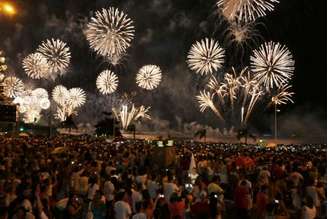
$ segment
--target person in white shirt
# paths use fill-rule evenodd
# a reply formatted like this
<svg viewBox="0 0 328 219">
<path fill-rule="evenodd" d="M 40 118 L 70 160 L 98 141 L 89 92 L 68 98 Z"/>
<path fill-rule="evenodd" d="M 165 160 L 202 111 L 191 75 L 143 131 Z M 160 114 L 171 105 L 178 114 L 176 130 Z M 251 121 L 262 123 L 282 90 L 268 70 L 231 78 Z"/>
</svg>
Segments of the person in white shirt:
<svg viewBox="0 0 328 219">
<path fill-rule="evenodd" d="M 159 188 L 159 187 L 158 183 L 154 180 L 155 178 L 155 176 L 151 176 L 151 178 L 147 180 L 147 189 L 149 194 L 152 199 L 155 199 L 157 195 L 157 191 Z"/>
<path fill-rule="evenodd" d="M 143 187 L 139 184 L 137 184 L 137 188 L 135 189 L 131 189 L 132 206 L 133 213 L 137 212 L 136 207 L 136 203 L 141 202 L 142 200 L 142 194 L 138 191 L 141 191 L 141 187 Z"/>
<path fill-rule="evenodd" d="M 87 197 L 89 201 L 92 201 L 96 193 L 100 188 L 98 184 L 97 183 L 97 177 L 93 177 L 95 178 L 90 178 L 90 183 L 88 187 L 88 192 Z"/>
<path fill-rule="evenodd" d="M 129 218 L 132 213 L 131 209 L 128 203 L 124 201 L 123 200 L 126 195 L 126 194 L 125 190 L 124 192 L 119 192 L 121 193 L 117 194 L 117 200 L 114 205 L 114 209 L 115 219 L 129 219 Z"/>
<path fill-rule="evenodd" d="M 107 202 L 109 202 L 113 200 L 114 200 L 114 194 L 115 188 L 114 184 L 109 180 L 111 179 L 107 179 L 104 184 L 104 195 L 106 199 Z"/>
<path fill-rule="evenodd" d="M 173 193 L 177 193 L 179 192 L 179 188 L 173 181 L 172 177 L 170 175 L 168 178 L 168 183 L 164 183 L 164 195 L 166 200 L 169 201 L 171 196 Z"/>
</svg>

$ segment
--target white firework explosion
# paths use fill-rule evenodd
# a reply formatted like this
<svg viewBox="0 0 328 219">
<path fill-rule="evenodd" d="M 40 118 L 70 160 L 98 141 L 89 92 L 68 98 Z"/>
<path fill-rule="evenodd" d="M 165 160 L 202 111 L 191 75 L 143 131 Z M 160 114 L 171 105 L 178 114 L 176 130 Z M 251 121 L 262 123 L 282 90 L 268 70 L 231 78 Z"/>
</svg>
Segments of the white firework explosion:
<svg viewBox="0 0 328 219">
<path fill-rule="evenodd" d="M 39 102 L 40 108 L 45 110 L 49 108 L 51 104 L 49 99 L 47 98 L 42 98 Z"/>
<path fill-rule="evenodd" d="M 188 54 L 187 59 L 187 63 L 190 69 L 194 71 L 199 74 L 203 75 L 210 74 L 217 70 L 221 68 L 224 62 L 224 56 L 225 54 L 224 49 L 221 48 L 218 42 L 213 39 L 206 38 L 199 41 L 198 41 L 194 44 L 192 46 Z"/>
<path fill-rule="evenodd" d="M 32 53 L 23 59 L 23 63 L 22 61 L 23 68 L 26 74 L 33 79 L 36 79 L 47 78 L 49 73 L 48 67 L 48 63 L 46 57 L 39 53 Z"/>
<path fill-rule="evenodd" d="M 294 70 L 294 61 L 292 55 L 286 46 L 276 43 L 272 42 L 268 42 L 261 45 L 259 49 L 253 51 L 253 54 L 250 59 L 252 72 L 255 74 L 255 79 L 257 80 L 265 86 L 267 90 L 270 90 L 271 88 L 278 87 L 278 88 L 287 83 L 291 78 L 293 74 Z"/>
<path fill-rule="evenodd" d="M 39 121 L 41 117 L 41 111 L 44 110 L 48 109 L 50 106 L 50 102 L 48 98 L 48 94 L 46 90 L 42 88 L 37 88 L 33 90 L 26 90 L 17 97 L 14 100 L 14 104 L 18 104 L 18 108 L 19 112 L 24 114 L 23 118 L 24 122 L 29 123 L 34 123 Z"/>
<path fill-rule="evenodd" d="M 38 99 L 46 99 L 48 98 L 48 94 L 47 90 L 46 90 L 43 88 L 37 88 L 32 91 L 32 96 L 36 97 Z"/>
<path fill-rule="evenodd" d="M 65 87 L 61 85 L 57 85 L 53 90 L 52 93 L 52 97 L 55 102 L 60 105 L 64 105 L 67 101 L 69 98 L 70 94 L 66 87 Z"/>
<path fill-rule="evenodd" d="M 4 95 L 11 98 L 14 98 L 18 96 L 22 93 L 23 93 L 24 89 L 24 84 L 21 80 L 16 77 L 12 77 L 14 76 L 10 77 L 6 77 L 3 82 L 4 90 Z"/>
<path fill-rule="evenodd" d="M 272 11 L 274 10 L 275 4 L 280 2 L 277 0 L 218 0 L 217 5 L 219 9 L 222 13 L 225 18 L 229 21 L 235 21 L 244 22 L 246 23 L 255 21 L 257 18 L 265 16 L 267 12 Z"/>
<path fill-rule="evenodd" d="M 133 25 L 133 21 L 124 13 L 116 8 L 112 7 L 108 9 L 103 9 L 100 11 L 96 11 L 95 15 L 87 25 L 85 32 L 86 37 L 89 42 L 91 48 L 96 51 L 99 55 L 107 57 L 119 57 L 126 52 L 127 48 L 130 47 L 132 41 L 134 37 L 135 30 Z"/>
<path fill-rule="evenodd" d="M 101 72 L 97 78 L 96 83 L 96 85 L 99 91 L 103 94 L 111 94 L 111 93 L 115 92 L 118 86 L 118 78 L 116 75 L 116 74 L 109 70 L 104 70 L 106 71 Z"/>
<path fill-rule="evenodd" d="M 150 107 L 146 107 L 142 106 L 138 107 L 135 107 L 134 104 L 124 104 L 118 108 L 113 107 L 112 110 L 114 115 L 119 122 L 120 120 L 121 125 L 124 130 L 126 130 L 131 123 L 132 122 L 142 118 L 150 119 L 150 117 L 148 114 Z"/>
<path fill-rule="evenodd" d="M 278 89 L 277 94 L 272 97 L 271 99 L 272 103 L 276 104 L 277 105 L 282 105 L 286 104 L 290 102 L 290 103 L 294 103 L 292 99 L 292 97 L 295 93 L 288 90 L 291 89 L 291 85 L 285 85 Z"/>
<path fill-rule="evenodd" d="M 84 91 L 80 88 L 72 88 L 68 90 L 67 88 L 61 85 L 57 85 L 53 90 L 52 95 L 53 100 L 57 103 L 57 108 L 56 112 L 54 116 L 61 121 L 65 121 L 66 120 L 68 116 L 75 114 L 76 116 L 77 112 L 77 108 L 81 107 L 86 101 L 86 95 Z"/>
<path fill-rule="evenodd" d="M 39 121 L 41 117 L 40 111 L 34 110 L 28 110 L 28 112 L 27 110 L 25 114 L 24 112 L 23 121 L 26 123 L 35 123 Z"/>
<path fill-rule="evenodd" d="M 71 88 L 69 91 L 69 101 L 68 101 L 70 105 L 74 108 L 81 107 L 86 101 L 86 95 L 83 89 L 79 88 Z"/>
<path fill-rule="evenodd" d="M 54 79 L 55 78 L 59 75 L 61 75 L 65 74 L 68 67 L 70 63 L 71 57 L 71 55 L 70 50 L 66 43 L 58 39 L 47 39 L 46 41 L 42 42 L 40 46 L 38 47 L 37 52 L 41 54 L 46 58 L 48 65 L 48 76 Z"/>
<path fill-rule="evenodd" d="M 137 75 L 136 77 L 136 81 L 139 87 L 143 88 L 147 90 L 152 90 L 156 88 L 160 84 L 162 77 L 161 68 L 155 65 L 145 65 L 139 70 Z"/>
</svg>

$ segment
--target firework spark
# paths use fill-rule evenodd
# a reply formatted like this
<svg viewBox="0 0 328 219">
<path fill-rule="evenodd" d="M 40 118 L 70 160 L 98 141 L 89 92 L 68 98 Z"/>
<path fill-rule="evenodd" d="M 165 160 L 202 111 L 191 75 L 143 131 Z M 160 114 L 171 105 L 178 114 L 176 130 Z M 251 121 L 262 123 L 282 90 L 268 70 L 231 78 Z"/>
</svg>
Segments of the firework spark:
<svg viewBox="0 0 328 219">
<path fill-rule="evenodd" d="M 23 82 L 19 79 L 15 77 L 6 77 L 3 82 L 4 90 L 4 95 L 11 98 L 14 98 L 20 95 L 24 90 L 24 86 Z"/>
<path fill-rule="evenodd" d="M 100 11 L 96 11 L 95 15 L 87 25 L 85 32 L 86 37 L 89 42 L 91 48 L 96 51 L 99 55 L 107 57 L 115 57 L 117 58 L 124 54 L 134 38 L 134 34 L 135 30 L 133 25 L 133 21 L 124 13 L 113 7 L 108 8 L 110 9 L 103 9 Z"/>
<path fill-rule="evenodd" d="M 218 8 L 222 11 L 223 16 L 229 21 L 235 21 L 235 20 L 244 22 L 246 23 L 255 21 L 257 18 L 265 16 L 268 11 L 273 11 L 275 6 L 275 3 L 279 3 L 279 1 L 277 0 L 218 0 L 217 3 Z"/>
<path fill-rule="evenodd" d="M 201 75 L 211 74 L 215 71 L 216 71 L 222 67 L 224 60 L 224 56 L 225 52 L 224 51 L 217 42 L 213 39 L 206 38 L 199 41 L 198 41 L 194 44 L 192 46 L 188 54 L 187 59 L 187 63 L 190 69 Z"/>
<path fill-rule="evenodd" d="M 241 125 L 246 125 L 253 111 L 254 107 L 265 93 L 262 86 L 253 76 L 247 67 L 243 68 L 239 73 L 232 66 L 232 71 L 225 73 L 222 81 L 219 81 L 219 79 L 213 76 L 209 80 L 206 86 L 210 91 L 206 90 L 200 91 L 200 94 L 196 96 L 200 107 L 200 111 L 203 112 L 207 109 L 211 109 L 216 115 L 220 120 L 224 122 L 228 115 L 234 120 L 240 116 Z"/>
<path fill-rule="evenodd" d="M 23 64 L 22 62 L 23 68 L 24 70 L 27 75 L 33 79 L 37 79 L 46 78 L 48 77 L 49 70 L 48 72 L 48 64 L 47 60 L 42 54 L 38 53 L 32 53 L 23 59 Z"/>
<path fill-rule="evenodd" d="M 261 45 L 259 49 L 253 51 L 253 54 L 250 59 L 251 63 L 251 70 L 255 75 L 255 79 L 257 80 L 265 86 L 267 90 L 270 90 L 271 88 L 278 87 L 278 88 L 287 83 L 291 78 L 293 74 L 294 68 L 294 61 L 292 55 L 287 48 L 279 43 L 269 42 L 266 43 Z"/>
<path fill-rule="evenodd" d="M 230 100 L 231 109 L 233 110 L 234 106 L 234 103 L 237 98 L 237 94 L 239 90 L 241 84 L 240 82 L 240 78 L 237 74 L 234 68 L 232 68 L 232 72 L 230 73 L 226 73 L 224 77 L 224 81 L 223 85 L 224 87 L 223 89 L 227 90 L 228 95 Z"/>
<path fill-rule="evenodd" d="M 23 117 L 23 121 L 27 123 L 35 123 L 39 121 L 41 117 L 41 111 L 44 110 L 48 109 L 50 106 L 50 102 L 48 98 L 48 93 L 45 89 L 41 88 L 37 88 L 33 90 L 26 90 L 17 97 L 14 100 L 14 104 L 18 104 L 18 108 L 19 112 L 24 114 Z"/>
<path fill-rule="evenodd" d="M 101 72 L 96 81 L 96 85 L 99 91 L 103 94 L 110 94 L 116 91 L 116 90 L 118 86 L 118 78 L 116 75 L 116 74 L 109 70 L 104 70 L 106 71 Z"/>
<path fill-rule="evenodd" d="M 38 99 L 44 99 L 48 98 L 48 94 L 47 90 L 46 90 L 43 88 L 37 88 L 32 91 L 32 96 L 36 97 Z"/>
<path fill-rule="evenodd" d="M 59 75 L 63 75 L 66 71 L 70 63 L 71 55 L 70 50 L 66 43 L 58 39 L 47 39 L 46 41 L 42 42 L 38 49 L 37 48 L 37 52 L 41 54 L 46 58 L 48 65 L 48 76 L 54 79 L 55 78 Z"/>
<path fill-rule="evenodd" d="M 65 87 L 61 85 L 57 85 L 53 90 L 52 93 L 52 97 L 55 102 L 60 105 L 64 105 L 69 98 L 69 92 L 66 87 Z"/>
<path fill-rule="evenodd" d="M 271 97 L 272 104 L 273 103 L 277 105 L 284 105 L 290 102 L 290 103 L 294 103 L 292 99 L 292 97 L 295 93 L 288 90 L 291 89 L 291 85 L 285 85 L 278 89 L 278 90 L 277 94 Z"/>
<path fill-rule="evenodd" d="M 214 104 L 213 100 L 213 96 L 215 96 L 209 92 L 207 92 L 204 90 L 205 91 L 201 91 L 199 95 L 196 96 L 197 101 L 198 100 L 200 107 L 200 111 L 203 112 L 208 108 L 209 108 L 218 116 L 221 121 L 224 121 L 224 119 L 221 112 L 217 108 Z"/>
<path fill-rule="evenodd" d="M 134 104 L 124 104 L 117 108 L 113 107 L 112 110 L 114 115 L 119 122 L 120 120 L 121 125 L 124 130 L 126 130 L 131 123 L 132 122 L 142 118 L 150 119 L 150 117 L 148 114 L 150 107 L 146 107 L 142 106 L 138 107 L 135 107 Z"/>
<path fill-rule="evenodd" d="M 145 65 L 147 66 L 143 66 L 139 71 L 136 77 L 136 81 L 139 87 L 143 88 L 147 90 L 152 90 L 156 88 L 159 84 L 161 82 L 162 76 L 161 70 L 158 66 L 154 65 Z"/>
<path fill-rule="evenodd" d="M 74 108 L 81 107 L 86 101 L 86 95 L 84 91 L 80 88 L 71 88 L 69 91 L 69 104 Z"/>
<path fill-rule="evenodd" d="M 86 95 L 84 91 L 80 88 L 72 88 L 68 90 L 67 88 L 61 85 L 57 85 L 53 90 L 52 95 L 53 100 L 57 103 L 57 109 L 55 114 L 55 118 L 59 119 L 60 121 L 64 121 L 68 118 L 67 117 L 77 113 L 77 108 L 81 107 L 86 101 Z"/>
</svg>

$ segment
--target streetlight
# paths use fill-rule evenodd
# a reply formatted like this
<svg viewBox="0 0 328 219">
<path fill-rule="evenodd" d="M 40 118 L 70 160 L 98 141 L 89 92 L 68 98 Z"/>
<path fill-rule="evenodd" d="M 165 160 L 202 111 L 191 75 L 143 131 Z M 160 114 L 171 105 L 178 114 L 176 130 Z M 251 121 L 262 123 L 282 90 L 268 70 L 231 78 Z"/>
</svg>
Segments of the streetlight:
<svg viewBox="0 0 328 219">
<path fill-rule="evenodd" d="M 12 4 L 8 2 L 2 2 L 4 3 L 0 3 L 0 13 L 11 16 L 15 15 L 17 13 L 16 9 L 13 4 Z"/>
<path fill-rule="evenodd" d="M 1 6 L 1 12 L 7 15 L 10 15 L 11 16 L 16 14 L 17 12 L 16 8 L 15 7 L 12 3 L 6 2 L 2 3 L 1 2 L 0 8 Z"/>
</svg>

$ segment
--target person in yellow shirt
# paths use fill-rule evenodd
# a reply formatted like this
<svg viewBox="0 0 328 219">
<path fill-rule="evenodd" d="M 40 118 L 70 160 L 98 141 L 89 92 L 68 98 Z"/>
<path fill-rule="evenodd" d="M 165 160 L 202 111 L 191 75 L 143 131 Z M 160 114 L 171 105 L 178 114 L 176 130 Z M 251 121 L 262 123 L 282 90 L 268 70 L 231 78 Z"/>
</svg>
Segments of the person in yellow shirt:
<svg viewBox="0 0 328 219">
<path fill-rule="evenodd" d="M 208 186 L 207 188 L 208 192 L 208 194 L 217 193 L 215 194 L 220 194 L 224 193 L 224 190 L 220 187 L 219 183 L 220 185 L 220 180 L 219 176 L 214 176 L 211 182 Z"/>
</svg>

